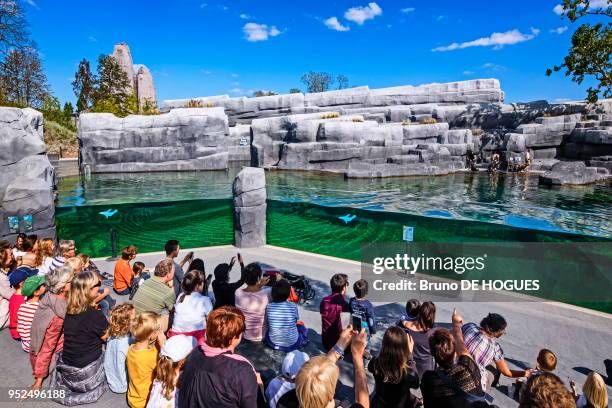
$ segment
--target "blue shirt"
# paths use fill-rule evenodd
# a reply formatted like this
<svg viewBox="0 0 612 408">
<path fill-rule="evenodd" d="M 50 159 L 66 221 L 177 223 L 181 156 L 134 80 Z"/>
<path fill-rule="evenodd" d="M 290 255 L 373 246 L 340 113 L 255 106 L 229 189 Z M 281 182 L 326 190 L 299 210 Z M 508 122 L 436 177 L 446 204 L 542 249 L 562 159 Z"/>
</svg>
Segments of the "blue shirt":
<svg viewBox="0 0 612 408">
<path fill-rule="evenodd" d="M 296 323 L 299 318 L 298 309 L 296 304 L 285 300 L 284 302 L 270 303 L 266 306 L 266 315 L 268 330 L 268 337 L 273 344 L 283 347 L 291 347 L 298 341 L 298 333 Z"/>
<path fill-rule="evenodd" d="M 362 327 L 367 327 L 371 335 L 376 333 L 375 322 L 375 318 L 374 309 L 372 304 L 369 300 L 365 299 L 358 299 L 354 297 L 349 300 L 349 306 L 352 314 L 360 315 L 362 319 Z"/>
<path fill-rule="evenodd" d="M 128 335 L 124 336 L 118 337 L 112 337 L 108 340 L 105 352 L 104 363 L 104 368 L 109 388 L 116 393 L 123 393 L 127 392 L 128 384 L 126 366 L 126 359 L 128 350 L 130 343 L 130 339 Z"/>
</svg>

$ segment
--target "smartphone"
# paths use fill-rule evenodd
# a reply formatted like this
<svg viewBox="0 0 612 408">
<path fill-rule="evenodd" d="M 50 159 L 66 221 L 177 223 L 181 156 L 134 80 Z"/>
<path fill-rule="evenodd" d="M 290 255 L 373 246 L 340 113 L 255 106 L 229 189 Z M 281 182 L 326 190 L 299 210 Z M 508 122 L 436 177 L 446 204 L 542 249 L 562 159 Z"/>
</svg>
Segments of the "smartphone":
<svg viewBox="0 0 612 408">
<path fill-rule="evenodd" d="M 353 330 L 358 332 L 361 331 L 362 325 L 362 318 L 360 315 L 354 314 L 352 316 L 352 324 Z"/>
</svg>

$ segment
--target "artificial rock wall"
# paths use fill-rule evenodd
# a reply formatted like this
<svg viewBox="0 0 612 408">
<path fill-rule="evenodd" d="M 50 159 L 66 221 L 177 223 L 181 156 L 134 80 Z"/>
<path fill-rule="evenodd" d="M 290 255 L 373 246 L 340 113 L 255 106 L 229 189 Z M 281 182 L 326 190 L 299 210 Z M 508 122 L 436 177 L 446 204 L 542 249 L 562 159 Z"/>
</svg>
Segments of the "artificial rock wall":
<svg viewBox="0 0 612 408">
<path fill-rule="evenodd" d="M 264 170 L 262 168 L 244 167 L 235 178 L 232 187 L 233 193 L 235 246 L 241 248 L 258 247 L 266 244 L 266 200 L 267 196 Z"/>
<path fill-rule="evenodd" d="M 227 117 L 221 108 L 194 108 L 176 110 L 160 115 L 132 115 L 122 118 L 106 113 L 86 113 L 81 115 L 79 119 L 78 136 L 80 145 L 81 167 L 87 167 L 93 173 L 155 171 L 206 170 L 227 169 L 230 145 L 240 143 L 230 134 Z"/>
<path fill-rule="evenodd" d="M 56 233 L 54 217 L 55 213 L 53 192 L 55 183 L 54 176 L 54 171 L 46 155 L 46 146 L 43 139 L 43 117 L 41 113 L 29 108 L 24 109 L 0 107 L 0 218 L 2 222 L 0 229 L 0 238 L 14 240 L 19 231 L 37 235 L 42 238 L 55 238 Z"/>
<path fill-rule="evenodd" d="M 130 84 L 130 90 L 135 93 L 139 106 L 143 107 L 147 103 L 154 107 L 157 104 L 156 95 L 153 79 L 149 69 L 145 65 L 139 64 L 134 64 L 129 47 L 126 43 L 119 43 L 114 46 L 112 55 L 117 61 L 128 77 Z"/>
</svg>

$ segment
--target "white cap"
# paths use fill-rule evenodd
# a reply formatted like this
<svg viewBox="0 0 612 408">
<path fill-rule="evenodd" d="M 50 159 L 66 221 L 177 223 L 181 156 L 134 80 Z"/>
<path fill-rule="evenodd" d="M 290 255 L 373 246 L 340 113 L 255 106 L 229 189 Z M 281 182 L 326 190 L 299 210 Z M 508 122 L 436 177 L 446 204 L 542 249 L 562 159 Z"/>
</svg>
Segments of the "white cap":
<svg viewBox="0 0 612 408">
<path fill-rule="evenodd" d="M 177 335 L 169 338 L 162 347 L 160 353 L 164 356 L 169 357 L 173 362 L 177 362 L 182 360 L 195 348 L 197 343 L 196 339 L 193 336 Z"/>
<path fill-rule="evenodd" d="M 283 375 L 291 379 L 295 379 L 301 367 L 309 360 L 309 356 L 305 353 L 297 350 L 291 352 L 286 355 L 283 361 L 281 370 Z"/>
</svg>

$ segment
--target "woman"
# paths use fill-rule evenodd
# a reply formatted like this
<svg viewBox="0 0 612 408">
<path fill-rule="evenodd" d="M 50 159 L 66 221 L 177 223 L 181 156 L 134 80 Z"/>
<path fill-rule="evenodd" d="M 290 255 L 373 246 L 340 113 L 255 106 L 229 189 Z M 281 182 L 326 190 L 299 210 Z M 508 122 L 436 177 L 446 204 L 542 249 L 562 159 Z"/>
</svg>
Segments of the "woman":
<svg viewBox="0 0 612 408">
<path fill-rule="evenodd" d="M 608 408 L 608 395 L 605 382 L 601 376 L 595 372 L 590 372 L 582 388 L 583 394 L 579 396 L 576 389 L 575 382 L 571 382 L 572 393 L 576 401 L 577 408 Z"/>
<path fill-rule="evenodd" d="M 38 273 L 37 257 L 38 245 L 38 240 L 36 235 L 29 235 L 23 240 L 22 247 L 24 253 L 21 257 L 20 262 L 18 263 L 20 267 L 27 267 L 32 270 L 36 270 L 36 273 Z"/>
<path fill-rule="evenodd" d="M 215 305 L 215 299 L 214 294 L 210 287 L 210 282 L 213 277 L 211 273 L 204 281 L 204 285 L 203 289 L 201 293 L 209 298 L 212 304 Z M 204 278 L 206 275 L 204 262 L 200 257 L 192 260 L 189 266 L 188 272 L 194 270 L 202 271 Z"/>
<path fill-rule="evenodd" d="M 433 331 L 433 327 L 435 320 L 436 308 L 434 303 L 429 301 L 421 304 L 418 309 L 416 319 L 412 320 L 402 320 L 399 325 L 406 333 L 410 335 L 414 343 L 413 358 L 415 362 L 418 375 L 420 379 L 425 371 L 434 370 L 434 360 L 430 351 L 429 344 L 429 337 Z M 408 311 L 409 305 L 406 306 Z"/>
<path fill-rule="evenodd" d="M 182 292 L 179 296 L 174 306 L 174 317 L 172 327 L 168 333 L 168 337 L 179 335 L 194 336 L 201 345 L 204 340 L 206 329 L 206 321 L 208 314 L 212 311 L 213 307 L 210 299 L 202 294 L 205 284 L 204 273 L 198 270 L 192 270 L 186 273 L 182 282 Z"/>
<path fill-rule="evenodd" d="M 384 334 L 380 351 L 377 357 L 371 360 L 367 369 L 373 374 L 375 381 L 375 390 L 371 405 L 373 407 L 393 407 L 402 408 L 408 406 L 410 401 L 416 398 L 411 394 L 410 388 L 419 388 L 419 378 L 414 369 L 414 364 L 411 358 L 413 343 L 410 337 L 406 335 L 400 327 L 389 327 Z"/>
<path fill-rule="evenodd" d="M 233 256 L 229 264 L 225 263 L 220 264 L 215 268 L 214 273 L 215 280 L 212 283 L 212 287 L 215 300 L 215 309 L 224 306 L 235 306 L 235 291 L 244 284 L 244 278 L 243 274 L 244 270 L 244 265 L 241 254 L 237 255 L 241 268 L 241 277 L 238 281 L 231 283 L 229 281 L 229 274 L 235 262 L 236 258 Z"/>
<path fill-rule="evenodd" d="M 14 259 L 17 260 L 23 256 L 26 252 L 23 248 L 24 240 L 26 239 L 27 235 L 24 233 L 19 233 L 16 239 L 15 245 L 12 250 L 13 256 Z"/>
<path fill-rule="evenodd" d="M 246 358 L 234 353 L 235 349 L 241 341 L 243 332 L 245 328 L 245 320 L 243 315 L 236 307 L 221 307 L 211 312 L 208 317 L 206 339 L 204 343 L 189 354 L 186 360 L 180 380 L 178 400 L 178 406 L 186 408 L 231 406 L 236 407 L 256 407 L 258 400 L 263 402 L 263 393 L 260 393 L 261 380 L 251 364 Z"/>
<path fill-rule="evenodd" d="M 45 239 L 39 240 L 37 253 L 36 254 L 36 265 L 38 268 L 40 275 L 45 275 L 49 273 L 52 264 L 55 251 L 55 245 L 53 240 L 49 238 L 43 238 Z"/>
<path fill-rule="evenodd" d="M 263 338 L 265 319 L 265 311 L 270 299 L 270 287 L 264 288 L 269 281 L 268 277 L 261 278 L 262 274 L 261 267 L 256 263 L 251 263 L 245 267 L 243 275 L 246 287 L 236 290 L 235 297 L 236 306 L 243 314 L 245 318 L 245 326 L 244 339 L 253 342 L 260 342 Z"/>
<path fill-rule="evenodd" d="M 64 339 L 63 328 L 67 304 L 67 296 L 70 290 L 72 280 L 74 275 L 72 270 L 68 265 L 51 270 L 45 277 L 47 290 L 46 294 L 40 301 L 33 319 L 30 336 L 30 359 L 35 379 L 32 389 L 40 389 L 44 379 L 48 376 L 50 367 L 54 366 L 63 348 Z"/>
<path fill-rule="evenodd" d="M 10 269 L 13 263 L 13 258 L 11 245 L 8 241 L 2 240 L 0 243 L 0 330 L 9 326 L 9 302 L 15 291 L 10 285 L 10 282 L 8 276 Z"/>
<path fill-rule="evenodd" d="M 51 389 L 66 389 L 65 395 L 55 401 L 65 405 L 92 403 L 98 400 L 107 389 L 107 384 L 104 369 L 104 359 L 103 346 L 107 337 L 108 320 L 94 302 L 101 284 L 100 280 L 96 274 L 90 271 L 83 271 L 74 278 L 68 298 L 68 303 L 64 325 L 64 348 L 52 380 Z"/>
</svg>

